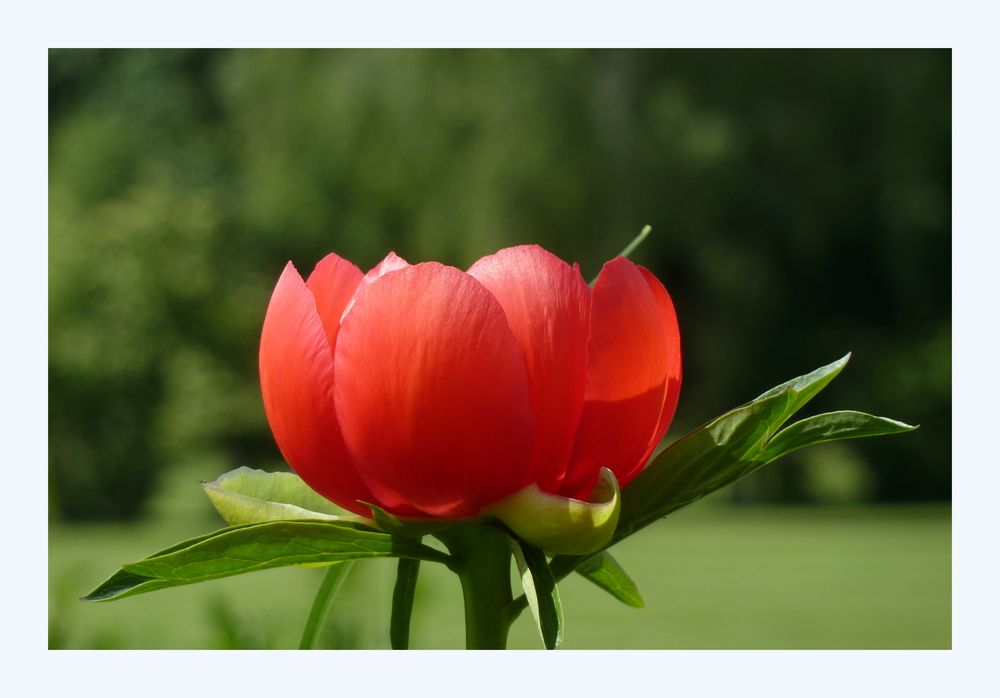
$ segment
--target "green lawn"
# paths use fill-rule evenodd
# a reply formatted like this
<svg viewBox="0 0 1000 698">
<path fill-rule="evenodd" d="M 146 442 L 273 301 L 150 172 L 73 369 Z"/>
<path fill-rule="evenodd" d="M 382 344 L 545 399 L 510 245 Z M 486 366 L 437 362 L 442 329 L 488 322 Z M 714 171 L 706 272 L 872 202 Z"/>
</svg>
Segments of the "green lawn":
<svg viewBox="0 0 1000 698">
<path fill-rule="evenodd" d="M 627 608 L 575 574 L 560 584 L 566 620 L 563 648 L 949 648 L 951 644 L 951 527 L 948 507 L 732 508 L 706 502 L 673 515 L 617 546 L 613 551 L 638 584 L 646 600 L 646 609 Z M 51 648 L 294 648 L 323 571 L 295 568 L 271 570 L 104 603 L 87 603 L 76 600 L 123 563 L 220 526 L 203 508 L 165 513 L 141 525 L 49 527 L 49 642 Z M 357 562 L 321 636 L 324 647 L 388 648 L 388 609 L 395 561 L 378 560 Z M 410 638 L 413 648 L 457 648 L 463 645 L 462 607 L 458 580 L 438 565 L 423 564 Z M 511 631 L 511 647 L 536 648 L 541 645 L 529 616 L 523 615 Z"/>
</svg>

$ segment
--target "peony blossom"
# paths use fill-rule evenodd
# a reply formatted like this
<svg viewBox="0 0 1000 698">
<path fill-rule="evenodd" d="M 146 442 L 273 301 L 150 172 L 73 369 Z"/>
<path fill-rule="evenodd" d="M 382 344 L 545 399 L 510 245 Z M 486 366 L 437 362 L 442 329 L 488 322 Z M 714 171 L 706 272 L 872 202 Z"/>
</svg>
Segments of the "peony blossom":
<svg viewBox="0 0 1000 698">
<path fill-rule="evenodd" d="M 533 484 L 544 493 L 585 500 L 597 484 L 600 468 L 609 467 L 623 488 L 640 472 L 666 431 L 676 408 L 681 380 L 680 332 L 670 295 L 652 273 L 622 257 L 606 262 L 592 289 L 573 267 L 536 245 L 507 248 L 479 260 L 466 271 L 432 262 L 411 265 L 392 253 L 366 274 L 334 253 L 322 259 L 305 282 L 289 261 L 275 288 L 264 321 L 260 350 L 261 385 L 267 419 L 284 458 L 311 488 L 346 509 L 367 516 L 369 502 L 401 517 L 472 518 L 490 505 Z"/>
</svg>

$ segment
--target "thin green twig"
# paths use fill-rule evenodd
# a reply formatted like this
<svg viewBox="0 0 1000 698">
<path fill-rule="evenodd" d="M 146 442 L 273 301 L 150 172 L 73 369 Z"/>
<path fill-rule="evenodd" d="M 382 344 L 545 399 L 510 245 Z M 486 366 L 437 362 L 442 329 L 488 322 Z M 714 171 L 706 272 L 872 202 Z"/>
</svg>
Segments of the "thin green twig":
<svg viewBox="0 0 1000 698">
<path fill-rule="evenodd" d="M 638 235 L 622 250 L 618 256 L 628 258 L 648 236 L 652 232 L 652 227 L 648 224 L 643 227 Z M 593 287 L 597 280 L 597 275 L 590 281 L 589 285 Z"/>
<path fill-rule="evenodd" d="M 638 235 L 622 250 L 619 256 L 628 258 L 635 250 L 646 238 L 652 232 L 652 227 L 647 224 L 642 229 Z"/>
</svg>

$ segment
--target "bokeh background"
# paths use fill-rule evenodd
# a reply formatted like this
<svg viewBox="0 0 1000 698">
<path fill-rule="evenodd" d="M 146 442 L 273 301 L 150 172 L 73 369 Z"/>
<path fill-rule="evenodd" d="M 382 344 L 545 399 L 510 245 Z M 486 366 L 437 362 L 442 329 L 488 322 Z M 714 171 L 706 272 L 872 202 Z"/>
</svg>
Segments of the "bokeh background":
<svg viewBox="0 0 1000 698">
<path fill-rule="evenodd" d="M 252 51 L 52 50 L 49 56 L 49 647 L 294 647 L 319 578 L 316 570 L 285 568 L 93 606 L 76 600 L 121 564 L 221 525 L 196 484 L 237 466 L 283 468 L 265 421 L 256 372 L 258 335 L 272 286 L 289 258 L 305 273 L 330 250 L 369 268 L 391 249 L 413 262 L 433 259 L 463 267 L 503 246 L 537 242 L 593 275 L 648 223 L 655 232 L 632 257 L 663 279 L 679 311 L 686 379 L 670 439 L 779 382 L 854 351 L 850 367 L 807 410 L 856 408 L 922 425 L 911 435 L 817 447 L 795 454 L 627 541 L 615 551 L 645 593 L 647 609 L 627 610 L 580 578 L 562 583 L 567 614 L 566 647 L 950 647 L 951 337 L 951 60 L 950 51 Z M 387 647 L 392 564 L 358 563 L 322 638 L 327 647 Z M 415 647 L 461 647 L 461 598 L 457 580 L 429 568 L 420 580 L 412 637 Z M 538 647 L 529 622 L 514 627 L 513 646 Z"/>
</svg>

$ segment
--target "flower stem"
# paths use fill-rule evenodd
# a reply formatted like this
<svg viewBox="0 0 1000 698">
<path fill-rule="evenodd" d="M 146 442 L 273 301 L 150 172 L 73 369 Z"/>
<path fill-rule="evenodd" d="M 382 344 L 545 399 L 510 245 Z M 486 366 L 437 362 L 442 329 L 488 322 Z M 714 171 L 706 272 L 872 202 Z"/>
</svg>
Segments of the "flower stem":
<svg viewBox="0 0 1000 698">
<path fill-rule="evenodd" d="M 300 641 L 299 649 L 313 649 L 323 623 L 328 613 L 336 594 L 353 565 L 353 560 L 331 564 L 325 575 L 315 598 Z"/>
<path fill-rule="evenodd" d="M 452 553 L 456 563 L 453 567 L 460 577 L 463 592 L 466 627 L 466 649 L 505 649 L 512 619 L 508 611 L 512 598 L 510 579 L 511 552 L 507 537 L 501 530 L 489 525 L 478 525 L 471 527 L 461 527 L 449 530 L 438 535 Z"/>
<path fill-rule="evenodd" d="M 392 599 L 392 612 L 390 626 L 390 642 L 392 649 L 409 649 L 409 633 L 415 592 L 420 563 L 419 559 L 399 558 L 397 566 L 397 576 Z"/>
</svg>

